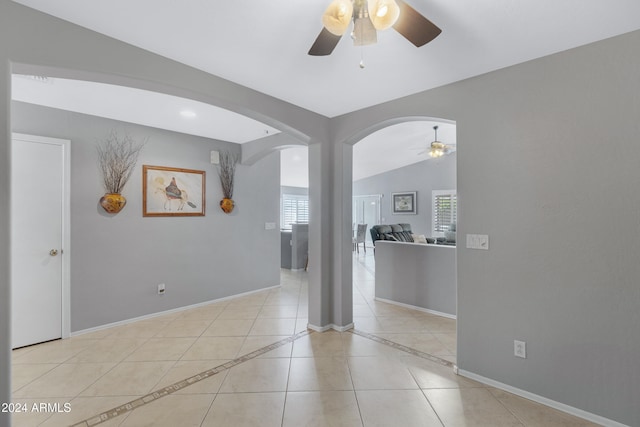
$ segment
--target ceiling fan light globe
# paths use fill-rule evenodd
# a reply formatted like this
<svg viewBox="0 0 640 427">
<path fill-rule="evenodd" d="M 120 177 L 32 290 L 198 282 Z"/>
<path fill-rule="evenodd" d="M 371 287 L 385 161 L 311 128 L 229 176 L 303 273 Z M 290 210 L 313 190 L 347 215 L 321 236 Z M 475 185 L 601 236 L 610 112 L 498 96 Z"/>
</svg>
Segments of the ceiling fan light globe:
<svg viewBox="0 0 640 427">
<path fill-rule="evenodd" d="M 430 146 L 430 150 L 429 153 L 430 157 L 435 158 L 441 157 L 445 154 L 446 146 L 441 142 L 436 140 L 436 141 L 431 142 Z"/>
<path fill-rule="evenodd" d="M 389 28 L 395 24 L 399 17 L 400 9 L 395 0 L 371 0 L 368 4 L 368 10 L 372 23 L 376 30 L 384 30 Z"/>
<path fill-rule="evenodd" d="M 351 21 L 353 10 L 353 6 L 350 0 L 334 0 L 326 9 L 322 17 L 323 26 L 330 32 L 335 35 L 340 36 L 345 33 Z"/>
</svg>

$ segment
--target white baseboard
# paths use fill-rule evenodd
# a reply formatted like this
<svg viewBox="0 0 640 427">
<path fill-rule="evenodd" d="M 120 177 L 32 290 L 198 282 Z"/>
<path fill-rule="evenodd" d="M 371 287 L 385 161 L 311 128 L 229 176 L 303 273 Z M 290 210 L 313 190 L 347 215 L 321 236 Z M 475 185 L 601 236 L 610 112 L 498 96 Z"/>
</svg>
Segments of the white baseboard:
<svg viewBox="0 0 640 427">
<path fill-rule="evenodd" d="M 308 323 L 307 326 L 307 328 L 312 330 L 316 332 L 325 332 L 331 329 L 332 329 L 332 325 L 319 326 Z"/>
<path fill-rule="evenodd" d="M 340 332 L 344 332 L 353 328 L 354 326 L 353 322 L 345 326 L 340 326 L 333 324 L 326 325 L 321 327 L 322 326 L 311 325 L 313 324 L 308 323 L 307 328 L 317 332 L 325 332 L 332 329 L 337 331 Z"/>
<path fill-rule="evenodd" d="M 457 373 L 461 376 L 477 381 L 508 392 L 569 414 L 607 427 L 630 427 L 620 423 L 577 408 L 522 390 L 506 384 L 490 379 L 459 368 Z"/>
<path fill-rule="evenodd" d="M 456 320 L 458 316 L 447 313 L 437 311 L 428 309 L 421 307 L 402 303 L 395 301 L 377 297 L 376 296 L 374 300 L 387 303 L 415 310 L 448 318 Z"/>
<path fill-rule="evenodd" d="M 333 329 L 339 332 L 345 332 L 349 330 L 354 328 L 354 323 L 351 323 L 345 326 L 338 326 L 334 324 L 331 325 L 332 329 Z"/>
<path fill-rule="evenodd" d="M 169 314 L 171 314 L 209 305 L 212 304 L 226 301 L 277 288 L 281 287 L 281 285 L 277 285 L 243 293 L 217 299 L 194 304 L 187 306 L 180 307 L 160 312 L 153 313 L 137 317 L 102 325 L 95 327 L 73 332 L 69 335 L 72 337 L 124 325 L 142 320 L 146 320 Z"/>
</svg>

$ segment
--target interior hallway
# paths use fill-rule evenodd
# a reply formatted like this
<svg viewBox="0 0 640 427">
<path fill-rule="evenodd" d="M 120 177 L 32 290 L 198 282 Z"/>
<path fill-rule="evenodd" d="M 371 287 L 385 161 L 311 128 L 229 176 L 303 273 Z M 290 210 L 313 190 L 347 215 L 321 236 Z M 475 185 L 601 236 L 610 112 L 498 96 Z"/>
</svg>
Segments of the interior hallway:
<svg viewBox="0 0 640 427">
<path fill-rule="evenodd" d="M 282 270 L 282 287 L 185 311 L 13 351 L 13 395 L 15 403 L 30 405 L 41 402 L 71 404 L 69 413 L 32 412 L 13 414 L 14 426 L 66 426 L 70 425 L 133 426 L 490 426 L 588 426 L 593 424 L 504 392 L 455 375 L 451 366 L 455 359 L 455 321 L 379 302 L 374 301 L 373 250 L 354 254 L 354 319 L 357 332 L 306 332 L 307 298 L 306 273 Z"/>
</svg>

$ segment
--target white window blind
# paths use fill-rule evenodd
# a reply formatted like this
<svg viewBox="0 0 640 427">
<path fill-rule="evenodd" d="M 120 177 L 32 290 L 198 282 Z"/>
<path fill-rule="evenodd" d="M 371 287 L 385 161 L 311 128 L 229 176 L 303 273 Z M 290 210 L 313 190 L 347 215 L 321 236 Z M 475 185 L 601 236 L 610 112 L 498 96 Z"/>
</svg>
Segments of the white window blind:
<svg viewBox="0 0 640 427">
<path fill-rule="evenodd" d="M 308 223 L 309 219 L 309 205 L 308 196 L 304 195 L 299 195 L 283 194 L 282 198 L 281 213 L 281 228 L 290 230 L 293 223 Z"/>
<path fill-rule="evenodd" d="M 432 209 L 433 227 L 432 231 L 434 236 L 441 236 L 448 230 L 450 225 L 457 223 L 457 196 L 455 190 L 434 190 L 432 193 Z"/>
</svg>

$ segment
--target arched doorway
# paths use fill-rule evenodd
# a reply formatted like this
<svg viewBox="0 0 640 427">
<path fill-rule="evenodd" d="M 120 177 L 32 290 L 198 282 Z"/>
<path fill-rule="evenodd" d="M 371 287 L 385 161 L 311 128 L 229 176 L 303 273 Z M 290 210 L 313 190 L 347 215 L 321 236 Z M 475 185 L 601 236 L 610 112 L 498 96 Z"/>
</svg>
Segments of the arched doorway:
<svg viewBox="0 0 640 427">
<path fill-rule="evenodd" d="M 447 268 L 450 279 L 448 285 L 449 300 L 435 308 L 420 301 L 388 297 L 389 293 L 377 288 L 376 280 L 385 280 L 385 271 L 378 275 L 370 229 L 374 224 L 366 224 L 369 241 L 367 251 L 353 251 L 353 318 L 356 329 L 374 334 L 381 334 L 387 338 L 416 349 L 455 362 L 456 351 L 455 300 L 456 289 L 455 276 L 455 238 L 450 233 L 448 242 L 434 224 L 443 210 L 438 211 L 437 194 L 441 192 L 456 195 L 456 142 L 455 123 L 447 120 L 411 117 L 405 121 L 398 122 L 373 130 L 353 145 L 353 208 L 354 228 L 367 217 L 366 208 L 377 209 L 375 200 L 379 200 L 379 225 L 408 224 L 413 237 L 441 243 L 427 249 L 431 251 L 443 250 L 435 255 L 444 255 L 449 261 Z M 435 141 L 434 126 L 438 126 L 438 140 L 448 147 L 447 154 L 437 158 L 430 157 L 431 142 Z M 410 205 L 404 210 L 393 204 L 402 197 L 409 197 Z M 448 219 L 447 227 L 456 220 Z M 367 215 L 375 218 L 376 211 Z"/>
</svg>

